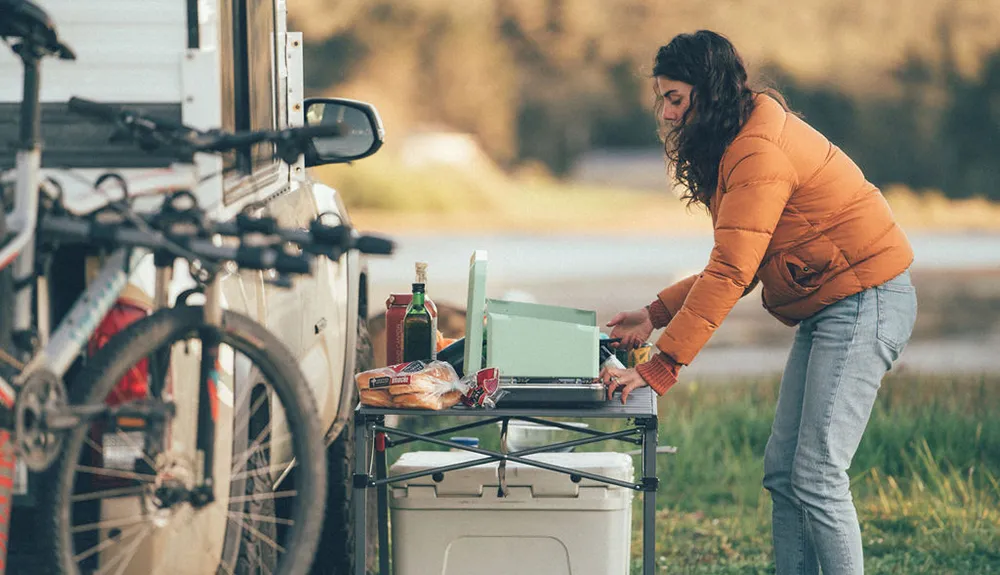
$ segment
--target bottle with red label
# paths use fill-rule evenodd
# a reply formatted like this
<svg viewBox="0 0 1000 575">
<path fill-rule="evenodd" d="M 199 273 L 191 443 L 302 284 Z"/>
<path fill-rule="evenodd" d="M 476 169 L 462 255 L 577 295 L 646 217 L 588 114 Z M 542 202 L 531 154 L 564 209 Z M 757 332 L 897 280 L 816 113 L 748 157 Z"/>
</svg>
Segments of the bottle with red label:
<svg viewBox="0 0 1000 575">
<path fill-rule="evenodd" d="M 413 293 L 392 293 L 386 301 L 386 365 L 396 365 L 404 362 L 403 355 L 404 342 L 403 331 L 403 323 L 406 311 L 413 299 Z M 432 299 L 427 297 L 425 284 L 424 306 L 430 314 L 436 330 L 438 311 Z"/>
</svg>

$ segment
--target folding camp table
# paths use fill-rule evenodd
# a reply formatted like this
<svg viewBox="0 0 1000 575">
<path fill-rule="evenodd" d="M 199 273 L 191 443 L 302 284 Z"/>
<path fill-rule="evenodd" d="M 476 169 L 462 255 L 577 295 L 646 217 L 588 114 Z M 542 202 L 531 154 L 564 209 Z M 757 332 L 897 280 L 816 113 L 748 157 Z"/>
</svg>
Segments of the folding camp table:
<svg viewBox="0 0 1000 575">
<path fill-rule="evenodd" d="M 499 407 L 495 409 L 475 409 L 459 406 L 439 411 L 358 406 L 355 420 L 355 472 L 353 478 L 354 495 L 356 575 L 365 575 L 367 510 L 366 497 L 368 488 L 377 490 L 377 508 L 379 575 L 389 575 L 389 529 L 388 486 L 393 483 L 428 476 L 434 476 L 494 461 L 508 461 L 634 490 L 643 495 L 643 536 L 642 541 L 643 575 L 653 575 L 655 568 L 655 499 L 658 482 L 656 475 L 657 431 L 656 395 L 648 388 L 641 388 L 630 395 L 626 406 L 617 399 L 601 403 L 577 406 Z M 524 456 L 553 451 L 609 440 L 623 441 L 641 447 L 641 476 L 638 482 L 629 482 L 545 463 Z M 457 432 L 498 423 L 504 424 L 512 420 L 543 424 L 582 434 L 581 438 L 509 453 L 469 446 L 443 439 Z M 387 450 L 415 441 L 420 441 L 479 454 L 484 457 L 461 463 L 388 477 Z M 418 416 L 429 422 L 445 416 L 474 420 L 460 425 L 418 433 L 386 425 L 386 415 L 405 417 Z M 603 431 L 578 427 L 547 418 L 604 419 L 624 419 L 626 428 L 616 431 Z M 373 457 L 374 475 L 368 466 Z"/>
</svg>

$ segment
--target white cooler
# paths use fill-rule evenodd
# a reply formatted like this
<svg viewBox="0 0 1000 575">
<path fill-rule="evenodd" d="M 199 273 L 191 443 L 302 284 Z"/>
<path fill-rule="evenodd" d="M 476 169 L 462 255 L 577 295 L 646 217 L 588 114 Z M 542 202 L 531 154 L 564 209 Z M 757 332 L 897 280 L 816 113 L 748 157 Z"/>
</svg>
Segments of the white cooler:
<svg viewBox="0 0 1000 575">
<path fill-rule="evenodd" d="M 584 479 L 575 484 L 568 475 L 508 462 L 505 475 L 509 496 L 498 498 L 497 462 L 447 473 L 439 484 L 429 476 L 393 484 L 390 501 L 391 514 L 393 569 L 395 575 L 622 575 L 628 574 L 631 534 L 632 490 Z M 631 456 L 621 453 L 553 453 L 528 456 L 552 464 L 630 482 L 634 480 Z M 460 452 L 407 452 L 392 466 L 390 475 L 404 474 L 483 457 L 476 454 Z"/>
</svg>

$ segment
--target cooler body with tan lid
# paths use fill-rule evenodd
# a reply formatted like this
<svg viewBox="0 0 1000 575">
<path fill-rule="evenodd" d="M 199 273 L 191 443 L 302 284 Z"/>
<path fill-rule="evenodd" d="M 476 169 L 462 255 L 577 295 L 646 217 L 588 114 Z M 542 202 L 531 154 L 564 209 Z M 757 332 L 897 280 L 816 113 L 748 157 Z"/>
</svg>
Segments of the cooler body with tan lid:
<svg viewBox="0 0 1000 575">
<path fill-rule="evenodd" d="M 430 476 L 393 484 L 390 501 L 392 534 L 393 570 L 396 575 L 506 575 L 514 573 L 556 575 L 627 575 L 630 547 L 632 490 L 584 479 L 574 482 L 570 476 L 512 462 L 506 465 L 507 498 L 498 497 L 497 463 L 447 472 L 439 483 Z M 529 456 L 542 462 L 627 481 L 633 481 L 632 457 L 621 453 L 552 453 Z M 454 452 L 413 452 L 404 454 L 391 468 L 390 477 L 479 458 L 477 454 Z"/>
</svg>

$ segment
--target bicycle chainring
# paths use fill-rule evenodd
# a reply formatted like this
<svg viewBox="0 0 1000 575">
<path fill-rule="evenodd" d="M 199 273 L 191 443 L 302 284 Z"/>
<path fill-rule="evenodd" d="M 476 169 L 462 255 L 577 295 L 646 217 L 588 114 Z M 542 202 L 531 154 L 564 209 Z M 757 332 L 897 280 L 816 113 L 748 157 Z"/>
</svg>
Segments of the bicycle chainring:
<svg viewBox="0 0 1000 575">
<path fill-rule="evenodd" d="M 49 431 L 46 423 L 47 412 L 65 410 L 67 406 L 66 391 L 62 380 L 53 373 L 45 369 L 36 371 L 29 376 L 19 392 L 15 410 L 15 435 L 20 454 L 29 469 L 36 472 L 46 470 L 60 454 L 65 432 Z"/>
</svg>

